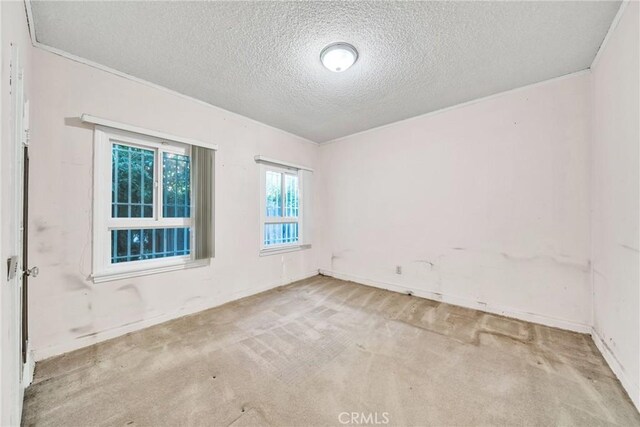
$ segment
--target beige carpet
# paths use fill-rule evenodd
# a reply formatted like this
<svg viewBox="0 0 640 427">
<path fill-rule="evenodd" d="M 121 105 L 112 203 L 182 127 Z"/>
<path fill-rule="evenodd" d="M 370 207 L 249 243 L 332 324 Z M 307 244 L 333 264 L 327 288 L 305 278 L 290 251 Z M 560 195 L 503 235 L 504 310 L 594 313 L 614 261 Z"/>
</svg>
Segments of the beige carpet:
<svg viewBox="0 0 640 427">
<path fill-rule="evenodd" d="M 624 425 L 640 425 L 640 416 L 588 336 L 573 333 L 316 275 L 310 279 L 166 323 L 38 363 L 34 383 L 25 393 L 24 425 L 86 426 L 95 425 L 168 425 L 299 426 L 384 424 L 393 425 Z"/>
</svg>

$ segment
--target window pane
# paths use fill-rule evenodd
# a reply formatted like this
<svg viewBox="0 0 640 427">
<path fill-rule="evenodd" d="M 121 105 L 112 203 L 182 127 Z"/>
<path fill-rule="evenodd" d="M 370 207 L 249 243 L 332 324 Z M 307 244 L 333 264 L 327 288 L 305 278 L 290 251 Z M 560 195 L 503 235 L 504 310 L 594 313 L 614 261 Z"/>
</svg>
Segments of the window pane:
<svg viewBox="0 0 640 427">
<path fill-rule="evenodd" d="M 298 176 L 286 174 L 285 177 L 285 217 L 297 217 L 299 209 L 299 199 L 298 180 Z"/>
<path fill-rule="evenodd" d="M 270 171 L 266 171 L 266 217 L 277 217 L 282 216 L 282 174 L 277 172 Z"/>
<path fill-rule="evenodd" d="M 281 224 L 265 224 L 264 233 L 264 242 L 265 246 L 280 244 L 294 243 L 298 241 L 298 223 L 283 223 Z"/>
<path fill-rule="evenodd" d="M 163 216 L 169 218 L 187 218 L 191 216 L 190 207 L 191 203 L 190 194 L 190 160 L 189 156 L 167 153 L 163 153 Z"/>
<path fill-rule="evenodd" d="M 156 229 L 143 229 L 111 230 L 111 262 L 115 263 L 135 261 L 148 259 L 188 255 L 190 254 L 190 228 L 160 228 Z"/>
<path fill-rule="evenodd" d="M 117 144 L 113 144 L 112 149 L 112 217 L 121 218 L 129 218 L 152 217 L 153 213 L 154 151 Z"/>
</svg>

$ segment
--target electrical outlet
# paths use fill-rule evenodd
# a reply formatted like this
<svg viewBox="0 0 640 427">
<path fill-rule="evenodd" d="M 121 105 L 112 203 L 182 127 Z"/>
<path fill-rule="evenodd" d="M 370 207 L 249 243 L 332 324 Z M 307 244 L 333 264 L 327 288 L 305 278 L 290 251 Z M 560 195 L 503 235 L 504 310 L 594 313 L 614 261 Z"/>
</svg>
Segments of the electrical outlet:
<svg viewBox="0 0 640 427">
<path fill-rule="evenodd" d="M 396 274 L 397 274 L 401 275 L 402 273 L 402 267 L 398 265 L 397 267 L 396 265 Z"/>
</svg>

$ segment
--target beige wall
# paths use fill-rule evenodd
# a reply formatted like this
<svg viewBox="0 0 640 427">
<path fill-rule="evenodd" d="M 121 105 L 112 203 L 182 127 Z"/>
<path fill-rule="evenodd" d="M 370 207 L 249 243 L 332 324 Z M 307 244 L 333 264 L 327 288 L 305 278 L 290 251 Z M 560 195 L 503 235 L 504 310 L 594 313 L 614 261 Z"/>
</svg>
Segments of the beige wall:
<svg viewBox="0 0 640 427">
<path fill-rule="evenodd" d="M 325 227 L 328 240 L 322 251 L 321 268 L 333 275 L 400 291 L 412 291 L 418 295 L 571 329 L 588 331 L 591 323 L 591 292 L 589 282 L 589 72 L 583 72 L 441 112 L 412 119 L 345 138 L 321 147 L 322 188 L 325 192 Z M 401 266 L 402 274 L 396 274 L 396 266 Z"/>
<path fill-rule="evenodd" d="M 639 2 L 629 2 L 616 28 L 611 34 L 592 72 L 593 109 L 592 114 L 592 178 L 591 182 L 592 214 L 591 222 L 592 242 L 592 275 L 594 299 L 594 328 L 597 335 L 596 342 L 636 405 L 640 409 L 640 164 L 640 65 Z"/>
<path fill-rule="evenodd" d="M 258 154 L 316 168 L 317 145 L 297 137 L 233 114 L 78 63 L 39 49 L 34 49 L 33 63 L 34 69 L 32 121 L 31 257 L 33 264 L 40 266 L 41 276 L 32 282 L 30 307 L 32 343 L 37 359 L 60 353 L 157 322 L 199 310 L 317 273 L 316 249 L 263 257 L 259 257 L 259 175 L 254 156 Z M 78 122 L 82 112 L 173 134 L 219 144 L 216 160 L 216 256 L 210 267 L 187 270 L 98 284 L 93 284 L 88 278 L 91 272 L 92 142 L 93 128 Z"/>
</svg>

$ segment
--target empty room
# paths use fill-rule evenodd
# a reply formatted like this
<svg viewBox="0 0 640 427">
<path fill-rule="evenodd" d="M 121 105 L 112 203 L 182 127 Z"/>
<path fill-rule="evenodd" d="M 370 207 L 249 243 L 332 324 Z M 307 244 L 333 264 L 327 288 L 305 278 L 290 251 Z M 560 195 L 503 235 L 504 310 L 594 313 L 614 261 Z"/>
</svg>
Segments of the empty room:
<svg viewBox="0 0 640 427">
<path fill-rule="evenodd" d="M 0 426 L 640 426 L 640 1 L 76 1 L 0 0 Z"/>
</svg>

